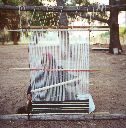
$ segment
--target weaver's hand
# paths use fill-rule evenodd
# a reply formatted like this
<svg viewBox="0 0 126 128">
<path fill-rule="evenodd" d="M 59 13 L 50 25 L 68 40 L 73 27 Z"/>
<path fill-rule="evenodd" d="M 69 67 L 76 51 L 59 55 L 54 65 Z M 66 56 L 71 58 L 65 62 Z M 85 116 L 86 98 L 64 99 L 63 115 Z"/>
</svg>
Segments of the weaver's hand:
<svg viewBox="0 0 126 128">
<path fill-rule="evenodd" d="M 32 99 L 32 98 L 31 94 L 28 94 L 27 97 L 27 99 L 31 101 Z"/>
</svg>

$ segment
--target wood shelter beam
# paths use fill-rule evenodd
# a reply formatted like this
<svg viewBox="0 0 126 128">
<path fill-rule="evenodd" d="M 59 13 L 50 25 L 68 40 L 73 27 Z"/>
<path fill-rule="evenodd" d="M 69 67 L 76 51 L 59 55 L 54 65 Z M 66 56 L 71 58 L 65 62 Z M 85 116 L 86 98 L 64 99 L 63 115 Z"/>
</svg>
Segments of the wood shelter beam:
<svg viewBox="0 0 126 128">
<path fill-rule="evenodd" d="M 19 6 L 5 5 L 1 4 L 0 6 L 0 10 L 19 10 L 20 7 L 20 11 L 34 11 L 32 10 L 47 12 L 87 12 L 88 9 L 88 12 L 98 11 L 102 11 L 101 10 L 100 8 L 103 8 L 104 12 L 105 11 L 110 11 L 111 8 L 116 8 L 120 11 L 126 11 L 126 4 L 120 5 L 104 5 L 104 7 L 102 7 L 102 4 L 101 7 L 98 8 L 99 7 L 94 5 L 88 6 L 68 6 L 70 7 L 66 6 L 65 7 L 61 6 Z"/>
</svg>

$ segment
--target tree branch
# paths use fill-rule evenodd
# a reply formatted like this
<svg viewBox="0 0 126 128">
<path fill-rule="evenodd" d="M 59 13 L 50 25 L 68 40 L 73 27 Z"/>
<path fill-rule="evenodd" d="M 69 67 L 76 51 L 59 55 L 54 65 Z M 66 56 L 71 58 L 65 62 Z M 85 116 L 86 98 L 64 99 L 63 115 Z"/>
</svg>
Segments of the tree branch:
<svg viewBox="0 0 126 128">
<path fill-rule="evenodd" d="M 83 18 L 95 20 L 109 24 L 109 20 L 105 19 L 102 18 L 96 15 L 92 16 L 91 14 L 91 16 L 88 14 L 82 14 L 81 17 Z"/>
</svg>

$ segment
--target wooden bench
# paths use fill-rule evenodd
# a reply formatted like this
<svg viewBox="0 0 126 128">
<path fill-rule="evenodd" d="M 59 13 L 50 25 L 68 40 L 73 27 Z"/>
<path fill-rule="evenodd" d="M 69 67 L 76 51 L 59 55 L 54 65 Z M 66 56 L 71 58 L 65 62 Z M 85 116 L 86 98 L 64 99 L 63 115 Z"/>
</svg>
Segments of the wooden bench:
<svg viewBox="0 0 126 128">
<path fill-rule="evenodd" d="M 97 47 L 93 47 L 92 50 L 95 51 L 109 51 L 109 48 Z"/>
<path fill-rule="evenodd" d="M 60 113 L 58 114 L 63 113 L 84 113 L 86 114 L 87 113 L 88 115 L 89 111 L 89 99 L 85 100 L 78 100 L 62 101 L 32 101 L 32 107 L 31 112 L 32 114 L 47 113 Z"/>
</svg>

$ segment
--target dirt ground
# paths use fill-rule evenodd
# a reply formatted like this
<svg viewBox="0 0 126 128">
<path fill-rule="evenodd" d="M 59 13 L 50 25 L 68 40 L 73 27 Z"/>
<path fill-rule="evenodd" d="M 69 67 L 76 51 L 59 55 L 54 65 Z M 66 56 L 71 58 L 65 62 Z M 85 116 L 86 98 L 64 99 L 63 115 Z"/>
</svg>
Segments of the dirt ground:
<svg viewBox="0 0 126 128">
<path fill-rule="evenodd" d="M 90 81 L 91 85 L 90 88 L 90 92 L 93 97 L 96 107 L 95 113 L 96 112 L 122 113 L 126 115 L 126 47 L 123 47 L 124 51 L 125 52 L 121 55 L 111 55 L 105 52 L 101 51 L 91 51 L 90 54 L 90 68 L 93 69 L 100 69 L 100 71 L 90 73 Z M 28 53 L 27 46 L 25 45 L 16 45 L 18 46 L 10 45 L 6 45 L 4 46 L 0 46 L 0 114 L 12 114 L 16 113 L 17 108 L 26 105 L 26 91 L 29 84 L 29 71 L 23 71 L 11 70 L 10 68 L 18 68 L 28 67 Z M 2 121 L 0 123 L 0 128 L 16 128 L 21 127 L 27 128 L 25 127 L 32 128 L 41 128 L 39 127 L 46 128 L 54 128 L 52 127 L 59 128 L 63 127 L 66 128 L 101 128 L 105 126 L 107 126 L 107 128 L 121 128 L 126 127 L 126 121 L 122 120 L 115 121 L 111 122 L 106 120 L 102 120 L 100 121 L 90 121 L 86 122 L 80 121 L 65 121 L 67 122 L 61 121 L 58 122 L 54 121 L 50 121 L 50 123 L 46 121 L 36 122 L 20 122 L 20 125 L 18 122 Z"/>
</svg>

